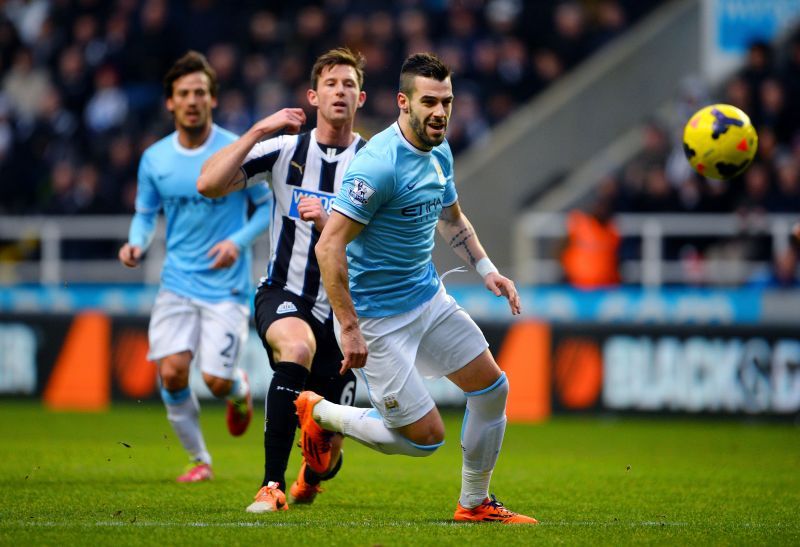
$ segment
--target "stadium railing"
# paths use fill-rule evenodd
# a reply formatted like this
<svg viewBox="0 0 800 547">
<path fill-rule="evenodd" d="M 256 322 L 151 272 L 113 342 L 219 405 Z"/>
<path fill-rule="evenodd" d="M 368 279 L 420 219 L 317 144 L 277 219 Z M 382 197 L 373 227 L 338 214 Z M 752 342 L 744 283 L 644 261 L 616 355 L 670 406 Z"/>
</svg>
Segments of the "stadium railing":
<svg viewBox="0 0 800 547">
<path fill-rule="evenodd" d="M 655 287 L 665 284 L 679 284 L 699 280 L 688 279 L 684 261 L 663 259 L 668 238 L 731 240 L 735 238 L 768 237 L 771 245 L 770 254 L 775 257 L 789 246 L 791 227 L 797 219 L 797 215 L 782 215 L 744 216 L 732 214 L 622 214 L 615 217 L 615 223 L 621 236 L 639 244 L 638 259 L 623 260 L 620 265 L 623 282 Z M 513 269 L 516 282 L 522 284 L 547 284 L 559 282 L 562 278 L 562 269 L 557 254 L 558 243 L 566 238 L 566 213 L 528 212 L 517 218 L 513 230 Z M 756 269 L 769 267 L 769 263 L 735 258 L 728 259 L 705 257 L 702 264 L 703 272 L 699 281 L 712 285 L 739 285 L 745 283 Z"/>
<path fill-rule="evenodd" d="M 46 285 L 76 283 L 120 283 L 157 284 L 164 257 L 164 225 L 160 219 L 153 244 L 139 269 L 123 268 L 116 258 L 116 250 L 126 240 L 130 221 L 127 215 L 118 216 L 54 217 L 7 216 L 0 219 L 0 248 L 25 248 L 30 256 L 22 258 L 23 252 L 0 252 L 0 284 L 37 283 Z M 728 240 L 735 238 L 760 237 L 769 239 L 773 257 L 785 250 L 796 215 L 772 215 L 745 217 L 733 214 L 623 214 L 614 218 L 620 235 L 628 241 L 626 248 L 638 247 L 637 258 L 625 260 L 620 264 L 623 282 L 651 287 L 687 282 L 684 265 L 680 260 L 664 260 L 665 250 L 670 238 L 696 238 Z M 566 236 L 566 213 L 529 212 L 520 216 L 513 225 L 513 270 L 516 281 L 521 284 L 556 284 L 563 278 L 556 247 Z M 733 258 L 727 259 L 706 258 L 703 265 L 709 284 L 735 285 L 745 283 L 756 267 L 768 267 L 766 263 Z M 254 249 L 253 277 L 261 277 L 269 257 L 268 237 L 263 236 L 256 240 Z M 93 248 L 94 258 L 74 257 L 81 252 L 81 245 L 105 243 L 105 255 L 97 257 L 97 248 Z"/>
<path fill-rule="evenodd" d="M 54 284 L 115 282 L 145 284 L 158 284 L 165 251 L 164 246 L 165 229 L 163 219 L 159 219 L 153 242 L 139 268 L 131 269 L 123 267 L 116 258 L 117 250 L 127 239 L 131 219 L 130 215 L 78 216 L 7 216 L 0 218 L 0 249 L 10 250 L 4 253 L 0 252 L 0 284 L 27 283 Z M 264 234 L 254 242 L 253 276 L 259 277 L 264 272 L 268 259 L 268 238 Z M 99 256 L 98 248 L 82 249 L 82 245 L 88 247 L 97 243 L 105 244 Z M 81 251 L 89 252 L 93 258 L 80 258 Z M 14 253 L 14 246 L 20 250 Z"/>
</svg>

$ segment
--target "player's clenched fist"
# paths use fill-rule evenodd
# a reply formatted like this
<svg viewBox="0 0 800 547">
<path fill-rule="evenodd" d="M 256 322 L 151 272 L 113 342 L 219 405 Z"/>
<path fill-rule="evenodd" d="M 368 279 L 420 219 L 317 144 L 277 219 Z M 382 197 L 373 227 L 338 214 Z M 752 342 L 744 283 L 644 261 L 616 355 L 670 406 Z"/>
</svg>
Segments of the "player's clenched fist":
<svg viewBox="0 0 800 547">
<path fill-rule="evenodd" d="M 319 198 L 306 196 L 300 199 L 297 208 L 301 219 L 305 221 L 313 221 L 318 232 L 322 231 L 328 218 L 328 214 Z"/>
<path fill-rule="evenodd" d="M 287 133 L 294 134 L 299 132 L 302 126 L 306 121 L 306 117 L 302 108 L 285 108 L 267 117 L 256 123 L 254 129 L 262 132 L 267 135 L 284 129 Z"/>
<path fill-rule="evenodd" d="M 140 247 L 126 243 L 119 249 L 118 257 L 121 263 L 127 267 L 132 268 L 137 267 L 141 259 L 142 251 Z"/>
<path fill-rule="evenodd" d="M 227 268 L 233 265 L 239 257 L 240 251 L 239 246 L 231 240 L 224 240 L 213 246 L 207 254 L 209 258 L 213 257 L 214 261 L 211 267 L 213 269 Z"/>
</svg>

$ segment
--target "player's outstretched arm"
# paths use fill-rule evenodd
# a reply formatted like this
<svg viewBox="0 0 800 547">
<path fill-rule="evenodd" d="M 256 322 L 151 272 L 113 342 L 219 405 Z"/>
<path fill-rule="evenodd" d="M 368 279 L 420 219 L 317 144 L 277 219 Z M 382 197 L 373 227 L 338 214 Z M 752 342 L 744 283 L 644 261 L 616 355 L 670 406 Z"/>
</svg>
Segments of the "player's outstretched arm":
<svg viewBox="0 0 800 547">
<path fill-rule="evenodd" d="M 513 281 L 500 274 L 497 269 L 490 261 L 486 252 L 482 246 L 472 225 L 466 216 L 461 210 L 458 201 L 451 206 L 443 208 L 437 227 L 440 234 L 459 257 L 468 264 L 476 269 L 483 279 L 486 288 L 498 296 L 507 297 L 512 314 L 517 315 L 522 311 L 519 296 Z"/>
<path fill-rule="evenodd" d="M 346 245 L 356 237 L 364 226 L 335 211 L 331 215 L 315 247 L 316 254 L 324 286 L 333 310 L 341 328 L 341 343 L 344 357 L 340 373 L 344 374 L 349 368 L 361 368 L 366 364 L 367 347 L 358 325 L 356 313 L 349 289 L 347 262 L 345 251 Z"/>
<path fill-rule="evenodd" d="M 290 133 L 297 133 L 305 122 L 305 114 L 301 108 L 285 108 L 261 120 L 252 126 L 247 132 L 234 142 L 216 152 L 203 165 L 200 176 L 197 181 L 197 190 L 203 195 L 210 198 L 216 198 L 244 188 L 246 180 L 241 167 L 247 155 L 255 145 L 269 135 L 283 129 Z"/>
</svg>

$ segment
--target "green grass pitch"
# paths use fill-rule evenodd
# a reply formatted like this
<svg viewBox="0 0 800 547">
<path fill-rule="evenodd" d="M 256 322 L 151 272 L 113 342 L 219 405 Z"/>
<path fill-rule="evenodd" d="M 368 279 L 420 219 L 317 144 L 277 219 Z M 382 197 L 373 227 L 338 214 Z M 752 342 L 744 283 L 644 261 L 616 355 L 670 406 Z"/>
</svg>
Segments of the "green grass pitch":
<svg viewBox="0 0 800 547">
<path fill-rule="evenodd" d="M 0 545 L 322 545 L 527 545 L 535 543 L 582 544 L 800 544 L 800 428 L 794 424 L 725 420 L 557 417 L 542 425 L 509 425 L 491 490 L 513 510 L 535 515 L 542 523 L 533 527 L 451 523 L 460 485 L 459 413 L 446 414 L 448 441 L 433 457 L 419 459 L 381 455 L 348 440 L 344 469 L 312 506 L 296 507 L 278 514 L 250 515 L 243 511 L 260 485 L 263 467 L 260 419 L 241 439 L 227 436 L 222 405 L 206 404 L 201 417 L 214 462 L 216 481 L 184 486 L 172 482 L 187 460 L 158 403 L 118 405 L 104 414 L 54 413 L 43 410 L 38 403 L 0 402 Z M 294 451 L 287 478 L 291 481 L 299 466 L 300 453 Z"/>
</svg>

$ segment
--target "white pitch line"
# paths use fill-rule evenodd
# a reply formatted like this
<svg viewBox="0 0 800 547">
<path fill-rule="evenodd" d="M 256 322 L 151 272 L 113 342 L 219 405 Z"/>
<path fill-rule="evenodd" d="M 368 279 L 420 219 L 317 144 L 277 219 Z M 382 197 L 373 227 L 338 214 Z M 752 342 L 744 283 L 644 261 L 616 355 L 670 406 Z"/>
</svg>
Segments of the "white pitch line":
<svg viewBox="0 0 800 547">
<path fill-rule="evenodd" d="M 119 520 L 88 522 L 27 521 L 16 521 L 16 525 L 22 527 L 82 528 L 121 527 L 170 528 L 298 528 L 309 526 L 311 522 L 299 521 L 288 522 L 278 521 L 200 522 L 177 522 L 131 521 L 123 517 Z M 539 523 L 539 527 L 659 527 L 663 526 L 678 527 L 709 526 L 709 524 L 700 522 L 692 523 L 686 522 L 650 521 L 633 522 L 627 521 L 601 522 L 597 521 L 544 521 Z M 336 528 L 346 527 L 379 528 L 383 527 L 398 528 L 416 528 L 428 526 L 458 527 L 471 525 L 468 523 L 459 523 L 451 521 L 445 521 L 422 523 L 417 521 L 393 522 L 349 521 L 335 523 Z M 786 523 L 767 524 L 763 523 L 738 523 L 733 527 L 742 528 L 785 528 L 790 525 Z M 15 524 L 6 521 L 6 526 Z M 319 526 L 319 521 L 313 524 Z M 732 526 L 726 523 L 726 527 Z"/>
</svg>

